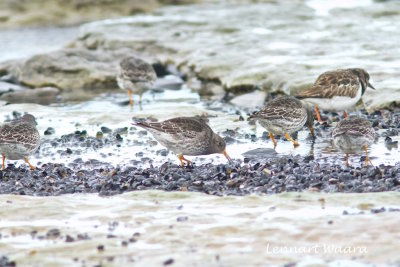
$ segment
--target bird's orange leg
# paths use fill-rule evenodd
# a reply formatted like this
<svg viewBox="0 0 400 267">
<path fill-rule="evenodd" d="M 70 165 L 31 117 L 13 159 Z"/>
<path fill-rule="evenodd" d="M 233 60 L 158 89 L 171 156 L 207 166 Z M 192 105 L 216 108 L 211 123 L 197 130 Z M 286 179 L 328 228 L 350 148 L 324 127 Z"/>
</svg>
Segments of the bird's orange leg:
<svg viewBox="0 0 400 267">
<path fill-rule="evenodd" d="M 183 169 L 184 165 L 184 162 L 182 161 L 186 161 L 188 163 L 186 164 L 190 164 L 192 162 L 185 158 L 184 157 L 181 153 L 180 155 L 179 153 L 178 158 L 180 161 L 181 166 Z"/>
<path fill-rule="evenodd" d="M 343 117 L 346 118 L 348 116 L 346 111 L 343 111 Z"/>
<path fill-rule="evenodd" d="M 293 143 L 294 147 L 295 147 L 299 146 L 299 143 L 293 139 L 291 137 L 287 132 L 285 135 L 286 139 L 291 141 Z"/>
<path fill-rule="evenodd" d="M 128 90 L 129 102 L 131 108 L 133 108 L 133 103 L 134 105 L 133 98 L 132 94 L 133 94 L 131 90 Z"/>
<path fill-rule="evenodd" d="M 364 165 L 365 166 L 369 165 L 367 164 L 370 163 L 372 164 L 369 158 L 368 153 L 368 148 L 366 144 L 365 143 L 364 148 L 366 155 L 366 157 Z"/>
<path fill-rule="evenodd" d="M 270 132 L 269 134 L 270 138 L 272 141 L 274 145 L 274 150 L 276 148 L 277 144 L 277 143 L 272 133 Z"/>
<path fill-rule="evenodd" d="M 321 120 L 323 119 L 321 119 L 318 107 L 316 105 L 315 110 L 318 122 L 321 124 L 325 122 Z"/>
<path fill-rule="evenodd" d="M 349 166 L 349 154 L 346 154 L 346 166 Z"/>
<path fill-rule="evenodd" d="M 29 162 L 28 157 L 25 157 L 25 162 L 29 164 L 27 165 L 29 165 L 31 170 L 34 170 L 36 168 Z"/>
<path fill-rule="evenodd" d="M 5 159 L 6 159 L 4 155 L 2 155 L 2 167 L 3 173 L 5 170 Z"/>
</svg>

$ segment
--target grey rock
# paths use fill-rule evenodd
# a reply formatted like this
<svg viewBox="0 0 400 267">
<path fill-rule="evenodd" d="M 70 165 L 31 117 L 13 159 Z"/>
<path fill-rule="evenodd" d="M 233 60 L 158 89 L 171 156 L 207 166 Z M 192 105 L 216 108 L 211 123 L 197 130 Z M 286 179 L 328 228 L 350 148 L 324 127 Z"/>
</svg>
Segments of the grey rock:
<svg viewBox="0 0 400 267">
<path fill-rule="evenodd" d="M 24 90 L 20 90 L 12 92 L 5 93 L 0 96 L 0 99 L 9 103 L 35 103 L 39 104 L 46 105 L 57 102 L 57 97 L 60 92 L 59 89 L 52 87 L 45 87 L 41 88 Z"/>
<path fill-rule="evenodd" d="M 183 4 L 197 2 L 194 0 L 148 0 L 144 1 L 140 0 L 115 0 L 111 1 L 83 0 L 64 1 L 60 0 L 38 0 L 32 1 L 14 0 L 12 1 L 0 1 L 0 27 L 5 28 L 24 26 L 40 26 L 44 25 L 51 26 L 57 25 L 61 26 L 70 25 L 74 25 L 93 20 L 106 19 L 130 15 L 138 13 L 150 11 L 165 4 Z"/>
<path fill-rule="evenodd" d="M 234 98 L 230 100 L 231 103 L 237 106 L 253 109 L 257 107 L 262 107 L 266 98 L 267 94 L 265 91 L 255 91 L 250 93 L 249 93 L 234 97 Z"/>
<path fill-rule="evenodd" d="M 158 90 L 162 90 L 166 89 L 171 90 L 179 90 L 184 82 L 180 77 L 172 75 L 168 75 L 161 78 L 158 78 L 153 85 L 153 87 L 152 89 Z"/>
<path fill-rule="evenodd" d="M 377 85 L 381 84 L 379 91 L 367 90 L 363 98 L 367 110 L 378 109 L 400 102 L 400 89 L 397 85 L 396 78 L 400 71 L 387 62 L 394 62 L 400 59 L 395 43 L 388 39 L 388 33 L 382 32 L 378 24 L 365 29 L 365 25 L 374 20 L 378 7 L 373 4 L 361 9 L 353 8 L 351 12 L 335 13 L 335 16 L 320 16 L 304 1 L 259 1 L 248 5 L 208 4 L 196 9 L 192 6 L 180 6 L 160 8 L 155 15 L 138 16 L 92 23 L 82 26 L 79 38 L 74 44 L 78 47 L 116 50 L 126 47 L 154 55 L 162 62 L 167 62 L 175 65 L 189 77 L 195 76 L 203 82 L 212 81 L 230 92 L 241 94 L 251 91 L 258 87 L 266 91 L 281 92 L 288 94 L 304 89 L 311 85 L 320 74 L 330 68 L 337 68 L 341 66 L 352 66 L 356 63 L 366 68 Z M 392 0 L 390 4 L 379 7 L 379 12 L 390 12 L 398 7 Z M 359 50 L 355 55 L 350 48 L 351 43 L 356 43 Z M 369 61 L 371 51 L 386 51 L 373 55 L 374 62 Z M 400 22 L 396 19 L 393 29 L 400 26 Z M 393 23 L 390 18 L 381 19 L 387 23 Z M 127 36 L 127 32 L 135 33 Z M 327 61 L 321 62 L 322 58 Z"/>
<path fill-rule="evenodd" d="M 258 149 L 251 150 L 246 152 L 242 154 L 245 158 L 256 159 L 269 158 L 274 157 L 278 154 L 277 153 L 274 149 L 268 148 L 256 148 Z"/>
<path fill-rule="evenodd" d="M 93 51 L 85 49 L 71 48 L 45 54 L 36 55 L 26 60 L 14 60 L 0 65 L 0 72 L 11 74 L 17 79 L 20 84 L 33 88 L 53 86 L 64 92 L 75 92 L 83 90 L 89 92 L 98 92 L 102 90 L 118 90 L 116 79 L 117 67 L 120 59 L 132 51 L 128 49 L 123 49 L 115 52 L 97 50 Z"/>
</svg>

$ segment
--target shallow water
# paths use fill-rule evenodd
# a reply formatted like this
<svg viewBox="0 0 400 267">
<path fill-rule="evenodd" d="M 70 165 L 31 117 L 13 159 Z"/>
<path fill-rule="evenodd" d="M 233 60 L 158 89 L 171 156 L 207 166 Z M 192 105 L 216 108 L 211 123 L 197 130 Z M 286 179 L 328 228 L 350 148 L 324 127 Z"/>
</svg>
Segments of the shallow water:
<svg viewBox="0 0 400 267">
<path fill-rule="evenodd" d="M 21 265 L 60 266 L 69 264 L 90 266 L 100 263 L 110 266 L 121 266 L 134 263 L 140 266 L 159 266 L 169 259 L 174 259 L 174 266 L 190 266 L 198 264 L 205 266 L 270 266 L 290 262 L 299 262 L 299 266 L 346 266 L 355 258 L 363 266 L 370 266 L 362 263 L 399 263 L 400 257 L 397 249 L 400 244 L 399 212 L 387 212 L 372 214 L 370 209 L 383 207 L 387 210 L 399 208 L 399 194 L 393 193 L 365 194 L 346 194 L 288 193 L 269 196 L 217 197 L 194 193 L 168 193 L 155 191 L 129 193 L 108 198 L 91 195 L 66 195 L 59 197 L 0 196 L 0 202 L 4 208 L 0 212 L 0 229 L 2 236 L 0 240 L 0 250 Z M 59 236 L 46 238 L 47 230 L 57 228 L 60 232 Z M 87 235 L 90 239 L 77 241 L 77 234 Z M 75 241 L 65 243 L 66 235 L 70 235 Z M 345 252 L 345 247 L 353 247 L 352 252 Z M 98 251 L 98 245 L 104 245 L 104 251 Z M 342 215 L 345 209 L 350 215 Z"/>
<path fill-rule="evenodd" d="M 78 31 L 77 27 L 67 27 L 63 28 L 55 27 L 49 27 L 47 28 L 25 28 L 5 30 L 0 31 L 1 38 L 0 45 L 0 62 L 12 59 L 26 58 L 36 54 L 51 52 L 61 48 L 69 43 L 76 36 Z"/>
<path fill-rule="evenodd" d="M 249 125 L 247 121 L 238 121 L 239 116 L 235 114 L 236 108 L 228 105 L 220 108 L 218 103 L 211 109 L 201 102 L 198 95 L 184 86 L 179 90 L 166 90 L 162 93 L 155 94 L 147 93 L 143 96 L 144 102 L 141 110 L 137 104 L 132 112 L 128 106 L 121 106 L 120 103 L 126 100 L 127 96 L 123 93 L 109 94 L 102 95 L 90 101 L 75 104 L 47 107 L 34 104 L 16 104 L 3 106 L 0 112 L 0 117 L 5 117 L 15 111 L 23 111 L 32 113 L 37 117 L 39 130 L 42 135 L 42 142 L 38 157 L 32 157 L 32 164 L 51 162 L 70 163 L 78 156 L 74 155 L 60 158 L 55 153 L 56 149 L 45 140 L 75 132 L 86 130 L 89 136 L 95 136 L 103 125 L 112 129 L 128 127 L 129 131 L 121 136 L 125 139 L 119 148 L 111 147 L 106 147 L 96 150 L 89 148 L 83 148 L 80 156 L 83 160 L 94 159 L 110 163 L 115 166 L 130 164 L 130 160 L 139 160 L 144 157 L 152 158 L 152 165 L 158 166 L 167 161 L 178 163 L 176 155 L 170 153 L 166 156 L 159 156 L 156 152 L 165 148 L 160 144 L 145 145 L 154 140 L 150 133 L 142 137 L 140 132 L 143 129 L 131 127 L 132 118 L 144 118 L 151 117 L 161 120 L 182 115 L 187 116 L 205 115 L 209 116 L 209 124 L 216 132 L 221 134 L 228 129 L 232 129 L 238 132 L 237 142 L 227 145 L 227 151 L 233 159 L 243 159 L 243 153 L 256 148 L 273 148 L 272 141 L 261 138 L 265 130 L 261 125 L 253 126 Z M 306 127 L 298 133 L 299 147 L 294 148 L 291 142 L 283 138 L 278 141 L 276 151 L 279 155 L 292 156 L 298 155 L 305 156 L 313 155 L 316 161 L 324 162 L 328 161 L 334 164 L 344 164 L 344 155 L 335 149 L 332 145 L 330 132 L 334 129 L 331 127 L 326 130 L 313 142 Z M 400 155 L 399 149 L 385 146 L 384 137 L 380 137 L 371 147 L 369 153 L 372 163 L 377 166 L 381 164 L 392 165 L 399 161 Z M 198 157 L 189 157 L 198 165 L 206 163 L 226 163 L 226 159 L 221 155 L 209 155 Z M 361 166 L 360 155 L 351 156 L 350 161 L 353 166 Z M 55 128 L 56 134 L 48 136 L 42 134 L 49 127 Z M 255 142 L 245 138 L 245 134 L 256 134 L 257 138 Z M 136 140 L 145 141 L 144 145 L 133 145 Z M 393 136 L 393 141 L 400 141 L 400 136 Z M 144 155 L 137 156 L 140 151 Z M 25 164 L 21 161 L 16 164 Z"/>
</svg>

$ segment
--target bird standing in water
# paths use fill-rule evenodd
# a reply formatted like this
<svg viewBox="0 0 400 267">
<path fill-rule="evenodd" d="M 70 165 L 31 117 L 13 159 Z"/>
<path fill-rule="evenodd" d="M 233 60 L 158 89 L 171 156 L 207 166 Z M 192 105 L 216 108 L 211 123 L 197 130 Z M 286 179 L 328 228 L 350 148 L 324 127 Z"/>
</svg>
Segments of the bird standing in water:
<svg viewBox="0 0 400 267">
<path fill-rule="evenodd" d="M 349 116 L 337 124 L 332 133 L 333 141 L 335 146 L 340 150 L 346 154 L 346 166 L 350 165 L 349 164 L 349 154 L 356 153 L 364 150 L 366 155 L 365 164 L 366 166 L 370 161 L 368 155 L 368 146 L 373 143 L 375 137 L 375 133 L 373 128 L 370 122 L 362 117 L 356 116 Z"/>
<path fill-rule="evenodd" d="M 133 94 L 139 94 L 139 102 L 141 105 L 142 94 L 151 88 L 157 77 L 156 73 L 153 67 L 149 64 L 141 59 L 136 57 L 131 56 L 125 58 L 120 61 L 117 77 L 117 81 L 120 88 L 128 91 L 130 107 L 133 108 Z"/>
<path fill-rule="evenodd" d="M 276 147 L 277 143 L 273 135 L 283 135 L 292 142 L 296 148 L 300 143 L 292 139 L 291 134 L 299 130 L 306 125 L 309 129 L 314 139 L 315 137 L 313 127 L 314 119 L 312 111 L 305 106 L 300 100 L 290 96 L 284 96 L 275 99 L 267 103 L 267 105 L 261 110 L 250 116 L 248 120 L 258 120 L 262 126 L 269 131 L 269 135 L 274 144 L 274 148 Z"/>
</svg>

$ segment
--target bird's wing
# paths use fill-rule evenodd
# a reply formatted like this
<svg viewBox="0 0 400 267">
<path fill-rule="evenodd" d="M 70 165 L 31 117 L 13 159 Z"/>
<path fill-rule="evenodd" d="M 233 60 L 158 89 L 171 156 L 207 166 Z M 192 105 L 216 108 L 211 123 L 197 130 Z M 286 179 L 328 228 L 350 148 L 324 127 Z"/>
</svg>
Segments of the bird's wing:
<svg viewBox="0 0 400 267">
<path fill-rule="evenodd" d="M 361 85 L 357 76 L 347 71 L 333 71 L 331 72 L 326 72 L 320 75 L 317 79 L 313 86 L 299 93 L 296 97 L 301 99 L 304 98 L 332 98 L 335 96 L 347 96 L 353 98 L 356 96 Z"/>
<path fill-rule="evenodd" d="M 125 79 L 130 80 L 133 82 L 153 82 L 156 80 L 157 76 L 152 66 L 149 64 L 143 61 L 135 60 L 129 60 L 121 62 L 120 69 L 120 75 Z"/>
<path fill-rule="evenodd" d="M 40 135 L 36 128 L 34 126 L 24 123 L 18 123 L 20 124 L 12 125 L 3 125 L 3 126 L 0 130 L 0 143 L 17 143 L 22 144 L 26 146 L 35 146 L 40 140 Z M 30 132 L 27 135 L 26 132 Z"/>
<path fill-rule="evenodd" d="M 158 132 L 167 134 L 172 135 L 181 136 L 187 138 L 195 138 L 199 135 L 203 133 L 209 126 L 202 121 L 196 118 L 182 117 L 178 117 L 180 118 L 175 118 L 161 122 L 136 122 L 135 124 L 142 127 L 154 130 Z"/>
<path fill-rule="evenodd" d="M 290 120 L 290 118 L 297 118 L 302 116 L 304 112 L 305 111 L 301 108 L 291 108 L 289 109 L 285 106 L 267 106 L 267 107 L 252 115 L 251 117 L 269 120 L 281 119 Z"/>
</svg>

